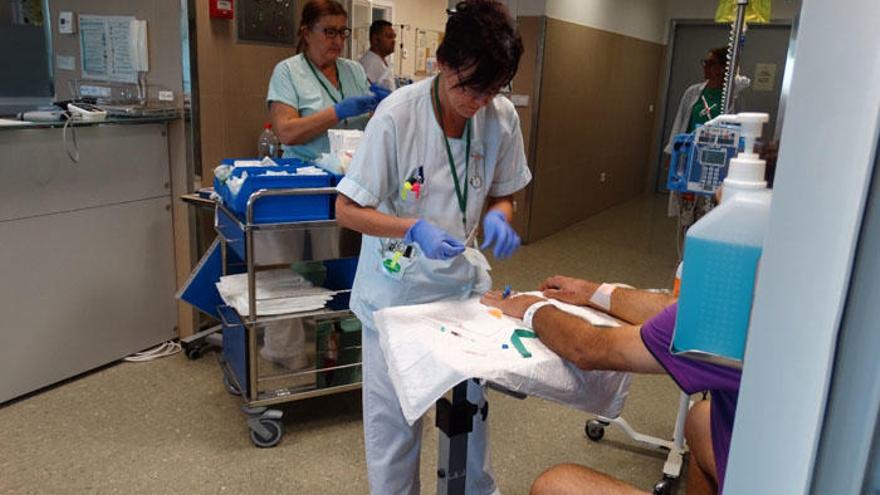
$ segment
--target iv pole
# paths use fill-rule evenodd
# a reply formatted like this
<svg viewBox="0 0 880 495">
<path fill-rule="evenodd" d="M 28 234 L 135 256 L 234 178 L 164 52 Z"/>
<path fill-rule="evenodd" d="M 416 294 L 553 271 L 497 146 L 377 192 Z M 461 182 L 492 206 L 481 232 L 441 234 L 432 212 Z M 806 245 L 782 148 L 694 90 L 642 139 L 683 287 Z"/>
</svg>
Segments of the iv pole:
<svg viewBox="0 0 880 495">
<path fill-rule="evenodd" d="M 722 100 L 723 104 L 722 108 L 724 113 L 732 113 L 735 78 L 737 74 L 741 55 L 741 40 L 745 25 L 745 12 L 748 4 L 748 0 L 737 0 L 737 9 L 736 18 L 732 26 L 729 42 L 728 51 L 728 56 Z"/>
</svg>

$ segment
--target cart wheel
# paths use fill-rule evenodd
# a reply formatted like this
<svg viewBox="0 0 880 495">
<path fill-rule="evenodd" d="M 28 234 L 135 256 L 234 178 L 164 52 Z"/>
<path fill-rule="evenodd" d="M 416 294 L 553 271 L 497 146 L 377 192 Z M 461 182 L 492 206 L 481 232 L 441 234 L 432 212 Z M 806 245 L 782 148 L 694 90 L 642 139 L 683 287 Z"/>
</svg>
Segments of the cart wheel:
<svg viewBox="0 0 880 495">
<path fill-rule="evenodd" d="M 260 448 L 268 448 L 276 446 L 280 441 L 283 434 L 283 427 L 280 420 L 262 418 L 259 421 L 260 426 L 266 430 L 265 432 L 259 432 L 253 429 L 250 430 L 250 438 L 254 445 Z"/>
<path fill-rule="evenodd" d="M 657 482 L 654 486 L 653 491 L 653 495 L 670 495 L 673 493 L 674 483 L 675 480 L 667 477 L 663 477 L 665 478 Z"/>
<path fill-rule="evenodd" d="M 228 376 L 224 374 L 223 378 L 223 382 L 227 392 L 232 395 L 236 396 L 240 396 L 241 392 L 231 381 Z"/>
<path fill-rule="evenodd" d="M 203 356 L 204 350 L 202 345 L 191 345 L 186 347 L 185 353 L 186 357 L 191 360 L 197 360 Z"/>
<path fill-rule="evenodd" d="M 585 428 L 585 432 L 587 436 L 590 440 L 598 442 L 604 437 L 605 429 L 606 425 L 598 420 L 593 419 L 586 422 Z"/>
</svg>

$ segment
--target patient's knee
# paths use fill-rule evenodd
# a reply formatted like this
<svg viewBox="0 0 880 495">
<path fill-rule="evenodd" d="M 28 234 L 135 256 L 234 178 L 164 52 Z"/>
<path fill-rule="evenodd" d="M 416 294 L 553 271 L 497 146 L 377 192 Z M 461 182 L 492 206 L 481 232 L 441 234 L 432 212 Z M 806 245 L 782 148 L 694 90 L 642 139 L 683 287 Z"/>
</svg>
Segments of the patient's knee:
<svg viewBox="0 0 880 495">
<path fill-rule="evenodd" d="M 710 417 L 710 401 L 704 400 L 696 403 L 691 407 L 686 419 L 685 426 L 685 437 L 689 444 L 702 443 L 710 434 L 709 428 L 710 424 L 709 415 Z"/>
<path fill-rule="evenodd" d="M 533 483 L 530 491 L 530 495 L 544 495 L 565 493 L 569 493 L 572 486 L 577 486 L 578 472 L 586 468 L 573 464 L 559 464 L 543 472 Z"/>
</svg>

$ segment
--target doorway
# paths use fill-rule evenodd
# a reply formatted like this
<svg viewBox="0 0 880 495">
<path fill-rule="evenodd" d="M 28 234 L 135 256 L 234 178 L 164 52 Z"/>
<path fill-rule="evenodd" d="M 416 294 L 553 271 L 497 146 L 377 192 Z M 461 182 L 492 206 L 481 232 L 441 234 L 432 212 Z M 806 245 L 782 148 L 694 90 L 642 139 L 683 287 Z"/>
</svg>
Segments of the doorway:
<svg viewBox="0 0 880 495">
<path fill-rule="evenodd" d="M 655 189 L 661 192 L 667 191 L 666 155 L 663 150 L 670 138 L 669 134 L 682 96 L 687 87 L 703 80 L 700 62 L 708 50 L 727 45 L 731 25 L 714 23 L 707 21 L 673 21 L 670 47 L 671 55 L 668 80 L 664 100 L 663 124 L 658 156 Z M 764 137 L 773 136 L 791 30 L 791 23 L 774 23 L 761 25 L 748 25 L 740 63 L 740 73 L 750 78 L 752 82 L 750 88 L 742 92 L 736 102 L 736 111 L 766 112 L 771 116 L 764 130 Z"/>
<path fill-rule="evenodd" d="M 350 46 L 350 58 L 357 61 L 369 48 L 369 28 L 373 21 L 380 20 L 385 20 L 393 24 L 393 4 L 391 0 L 352 0 L 350 11 L 351 13 L 351 22 L 352 36 Z M 393 67 L 394 54 L 388 56 L 388 64 Z"/>
</svg>

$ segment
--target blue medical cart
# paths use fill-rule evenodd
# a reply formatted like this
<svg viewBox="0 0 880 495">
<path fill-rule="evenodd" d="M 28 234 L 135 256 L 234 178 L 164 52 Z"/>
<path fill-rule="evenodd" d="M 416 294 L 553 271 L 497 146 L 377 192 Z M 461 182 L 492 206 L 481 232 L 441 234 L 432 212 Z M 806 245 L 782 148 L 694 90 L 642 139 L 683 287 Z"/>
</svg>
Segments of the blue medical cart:
<svg viewBox="0 0 880 495">
<path fill-rule="evenodd" d="M 262 189 L 251 194 L 247 202 L 243 219 L 223 204 L 216 205 L 215 224 L 222 251 L 221 255 L 224 274 L 244 270 L 248 278 L 248 314 L 240 314 L 230 306 L 220 306 L 218 310 L 223 330 L 223 355 L 221 365 L 227 390 L 234 395 L 241 395 L 246 405 L 242 409 L 248 417 L 251 441 L 258 447 L 276 446 L 283 434 L 282 411 L 270 407 L 286 402 L 360 389 L 360 339 L 350 339 L 347 343 L 340 337 L 332 361 L 328 355 L 328 346 L 324 345 L 324 354 L 319 353 L 320 344 L 319 333 L 330 339 L 335 329 L 334 322 L 354 318 L 347 306 L 356 266 L 359 247 L 359 236 L 338 226 L 334 219 L 305 220 L 276 223 L 262 223 L 255 220 L 255 213 L 263 202 L 283 204 L 283 199 L 315 198 L 323 196 L 332 201 L 336 190 L 329 187 L 286 189 Z M 289 264 L 295 262 L 321 262 L 325 271 L 323 285 L 337 293 L 323 309 L 275 316 L 257 316 L 256 311 L 256 272 L 262 267 Z M 302 320 L 305 334 L 303 344 L 308 351 L 306 355 L 308 364 L 302 369 L 285 370 L 264 359 L 260 354 L 269 325 L 291 320 Z M 357 379 L 346 382 L 333 381 L 332 376 L 341 376 L 344 370 Z M 339 356 L 356 356 L 349 362 L 340 362 Z M 243 260 L 243 266 L 236 267 L 236 260 Z"/>
<path fill-rule="evenodd" d="M 214 205 L 214 225 L 217 237 L 178 296 L 221 321 L 222 355 L 220 363 L 227 392 L 242 397 L 251 440 L 257 447 L 274 447 L 283 437 L 282 410 L 272 407 L 287 402 L 359 389 L 361 370 L 359 323 L 347 307 L 360 247 L 360 234 L 340 227 L 333 218 L 336 176 L 281 177 L 270 183 L 246 192 L 246 201 L 236 203 L 221 201 Z M 334 292 L 333 299 L 322 309 L 272 316 L 256 315 L 257 272 L 262 269 L 297 265 L 304 277 Z M 268 328 L 284 331 L 284 324 L 300 321 L 301 341 L 297 342 L 306 361 L 288 368 L 261 355 Z M 215 286 L 220 275 L 247 273 L 249 314 L 242 314 L 223 302 Z M 203 346 L 199 342 L 192 349 L 197 352 Z"/>
</svg>

